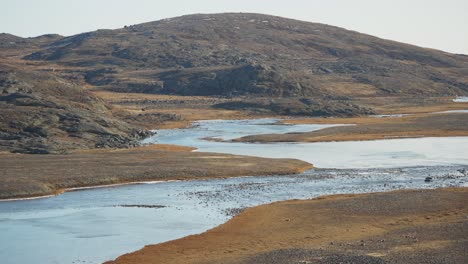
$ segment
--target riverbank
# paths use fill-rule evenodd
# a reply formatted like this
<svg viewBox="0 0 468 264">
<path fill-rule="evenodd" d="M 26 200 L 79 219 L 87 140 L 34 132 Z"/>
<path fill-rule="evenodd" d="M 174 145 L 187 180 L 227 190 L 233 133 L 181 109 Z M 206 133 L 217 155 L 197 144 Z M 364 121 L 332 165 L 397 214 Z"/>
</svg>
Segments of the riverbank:
<svg viewBox="0 0 468 264">
<path fill-rule="evenodd" d="M 231 110 L 216 108 L 212 106 L 231 101 L 228 99 L 199 96 L 187 96 L 126 93 L 119 93 L 107 91 L 93 90 L 94 94 L 102 98 L 115 107 L 114 111 L 124 111 L 127 121 L 149 129 L 164 129 L 187 128 L 195 121 L 216 119 L 235 120 L 243 119 L 276 118 L 281 119 L 290 118 L 291 116 L 274 113 L 266 111 L 257 111 L 248 108 L 243 110 Z M 372 97 L 355 98 L 350 102 L 373 109 L 377 114 L 393 114 L 408 113 L 422 115 L 434 112 L 448 111 L 464 109 L 468 109 L 468 102 L 454 102 L 452 97 L 435 97 L 415 98 L 393 97 Z M 369 123 L 374 121 L 369 120 L 365 117 L 331 118 L 320 118 L 306 117 L 294 120 L 291 122 L 302 122 L 308 124 L 358 124 L 364 122 Z M 157 116 L 173 116 L 177 118 L 164 119 L 154 118 Z M 380 120 L 381 123 L 391 122 L 391 120 Z"/>
<path fill-rule="evenodd" d="M 466 252 L 467 241 L 465 235 L 468 231 L 468 203 L 468 188 L 415 191 L 399 191 L 384 193 L 326 196 L 311 200 L 296 200 L 260 206 L 248 209 L 228 222 L 203 234 L 191 236 L 157 245 L 147 246 L 141 250 L 120 257 L 116 260 L 108 263 L 251 263 L 332 263 L 337 262 L 370 263 L 465 263 L 468 259 Z"/>
<path fill-rule="evenodd" d="M 388 117 L 369 117 L 347 118 L 314 118 L 285 120 L 283 123 L 297 124 L 356 124 L 351 126 L 345 126 L 333 127 L 311 132 L 283 134 L 268 134 L 247 136 L 233 140 L 239 142 L 259 142 L 263 143 L 274 142 L 319 142 L 342 141 L 381 140 L 382 139 L 405 138 L 436 137 L 468 136 L 468 114 L 464 113 L 435 113 L 433 114 L 417 114 L 404 116 Z"/>
<path fill-rule="evenodd" d="M 279 175 L 299 173 L 311 168 L 311 164 L 302 161 L 291 159 L 269 159 L 253 157 L 213 153 L 191 152 L 194 148 L 165 145 L 154 145 L 152 146 L 128 149 L 108 150 L 94 150 L 80 151 L 66 155 L 44 155 L 10 154 L 6 153 L 0 154 L 0 199 L 25 198 L 56 195 L 73 188 L 78 188 L 108 185 L 124 184 L 151 181 L 183 180 L 216 178 L 244 176 Z"/>
</svg>

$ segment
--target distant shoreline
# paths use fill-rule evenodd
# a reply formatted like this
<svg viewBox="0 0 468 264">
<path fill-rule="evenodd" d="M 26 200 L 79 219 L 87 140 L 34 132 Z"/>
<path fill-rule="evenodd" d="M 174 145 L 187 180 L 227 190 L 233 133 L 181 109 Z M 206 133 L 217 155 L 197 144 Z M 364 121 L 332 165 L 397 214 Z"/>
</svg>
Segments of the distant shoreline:
<svg viewBox="0 0 468 264">
<path fill-rule="evenodd" d="M 276 142 L 311 142 L 309 143 L 324 142 L 363 141 L 402 138 L 450 137 L 457 137 L 468 136 L 468 113 L 444 112 L 446 113 L 424 113 L 393 117 L 376 118 L 368 116 L 349 118 L 309 118 L 293 119 L 285 121 L 289 124 L 356 124 L 352 126 L 339 126 L 326 128 L 312 132 L 281 134 L 268 134 L 247 136 L 231 140 L 237 142 L 273 143 Z"/>
</svg>

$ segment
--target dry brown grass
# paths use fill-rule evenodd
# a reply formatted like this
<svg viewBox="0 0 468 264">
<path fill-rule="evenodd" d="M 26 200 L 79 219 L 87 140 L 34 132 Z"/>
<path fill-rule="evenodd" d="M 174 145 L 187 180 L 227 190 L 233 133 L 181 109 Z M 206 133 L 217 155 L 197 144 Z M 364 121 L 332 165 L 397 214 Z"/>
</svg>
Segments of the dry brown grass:
<svg viewBox="0 0 468 264">
<path fill-rule="evenodd" d="M 184 146 L 175 145 L 167 144 L 154 144 L 150 145 L 146 145 L 138 147 L 132 148 L 132 151 L 142 151 L 140 152 L 158 150 L 169 151 L 190 152 L 194 150 L 196 150 L 196 148 Z M 72 152 L 77 154 L 80 153 L 105 153 L 122 152 L 126 152 L 130 150 L 128 149 L 80 149 Z"/>
<path fill-rule="evenodd" d="M 229 99 L 223 99 L 204 96 L 189 96 L 167 95 L 148 94 L 138 93 L 122 93 L 98 90 L 92 92 L 114 106 L 114 112 L 124 112 L 128 117 L 128 121 L 132 122 L 132 116 L 156 114 L 168 114 L 178 116 L 180 120 L 170 120 L 164 121 L 144 120 L 137 124 L 148 129 L 166 129 L 185 128 L 191 126 L 193 121 L 219 119 L 242 119 L 257 118 L 267 116 L 260 114 L 256 114 L 246 111 L 215 109 L 211 107 L 216 103 L 223 102 Z"/>
<path fill-rule="evenodd" d="M 181 180 L 219 178 L 241 176 L 282 175 L 302 172 L 313 166 L 303 161 L 288 159 L 270 159 L 242 156 L 196 152 L 190 152 L 191 148 L 166 145 L 155 145 L 155 146 L 118 150 L 97 150 L 81 151 L 67 155 L 41 155 L 1 154 L 0 164 L 0 199 L 40 196 L 59 193 L 70 188 L 129 183 L 133 182 L 163 180 Z"/>
<path fill-rule="evenodd" d="M 283 256 L 276 250 L 288 250 L 303 249 L 318 252 L 318 261 L 328 252 L 335 254 L 351 254 L 378 257 L 398 263 L 421 263 L 428 258 L 432 260 L 443 259 L 449 262 L 468 260 L 463 244 L 467 242 L 462 232 L 467 232 L 467 220 L 465 216 L 468 212 L 468 188 L 419 191 L 400 191 L 389 193 L 329 196 L 311 200 L 281 202 L 249 209 L 227 223 L 200 235 L 195 235 L 157 245 L 147 246 L 141 250 L 119 257 L 114 263 L 134 264 L 153 263 L 271 263 L 310 263 L 294 261 L 294 253 L 287 262 L 278 261 Z M 272 255 L 269 262 L 260 262 L 255 257 L 268 255 Z M 305 261 L 311 259 L 299 259 Z"/>
<path fill-rule="evenodd" d="M 155 94 L 133 93 L 123 93 L 108 91 L 96 90 L 91 91 L 97 96 L 104 98 L 109 101 L 116 101 L 129 100 L 133 101 L 150 100 L 157 100 L 178 101 L 180 100 L 187 101 L 211 100 L 211 97 L 203 96 L 190 96 L 168 95 Z"/>
<path fill-rule="evenodd" d="M 463 113 L 453 113 L 449 114 L 417 114 L 408 116 L 391 118 L 374 118 L 370 117 L 354 118 L 319 118 L 289 120 L 285 121 L 286 123 L 303 124 L 357 124 L 354 126 L 345 126 L 328 128 L 312 132 L 288 134 L 272 134 L 249 136 L 234 140 L 236 141 L 247 142 L 316 142 L 339 141 L 370 140 L 400 138 L 435 137 L 462 136 L 468 136 L 468 115 Z"/>
<path fill-rule="evenodd" d="M 468 109 L 468 103 L 456 103 L 452 101 L 455 97 L 431 97 L 427 98 L 411 97 L 406 98 L 404 97 L 367 97 L 357 98 L 355 103 L 369 107 L 381 114 L 406 114 L 427 113 L 452 110 Z"/>
</svg>

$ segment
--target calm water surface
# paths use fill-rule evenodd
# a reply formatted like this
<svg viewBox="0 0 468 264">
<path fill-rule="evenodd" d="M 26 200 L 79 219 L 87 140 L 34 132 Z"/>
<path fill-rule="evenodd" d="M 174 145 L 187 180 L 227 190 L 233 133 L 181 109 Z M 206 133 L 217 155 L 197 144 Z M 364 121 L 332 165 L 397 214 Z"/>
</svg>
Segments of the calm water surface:
<svg viewBox="0 0 468 264">
<path fill-rule="evenodd" d="M 277 120 L 273 119 L 261 119 L 259 120 L 224 121 L 208 121 L 198 122 L 196 127 L 187 129 L 161 130 L 153 137 L 146 139 L 145 143 L 154 143 L 177 144 L 195 147 L 202 151 L 247 155 L 274 158 L 294 158 L 303 160 L 313 164 L 317 167 L 324 168 L 381 168 L 415 166 L 425 166 L 455 164 L 453 165 L 468 164 L 468 137 L 423 138 L 344 142 L 302 143 L 251 144 L 247 143 L 214 142 L 203 140 L 203 138 L 216 138 L 228 140 L 248 135 L 272 133 L 289 133 L 318 130 L 331 125 L 275 125 Z"/>
<path fill-rule="evenodd" d="M 468 138 L 453 138 L 334 143 L 292 144 L 254 144 L 210 142 L 199 139 L 205 137 L 214 137 L 229 139 L 252 134 L 275 133 L 291 133 L 321 129 L 324 125 L 277 125 L 273 118 L 251 121 L 216 121 L 200 122 L 197 127 L 190 129 L 159 131 L 158 135 L 146 142 L 173 143 L 198 147 L 200 150 L 271 157 L 298 157 L 322 167 L 337 167 L 346 169 L 326 169 L 312 170 L 299 175 L 275 177 L 250 177 L 215 180 L 172 182 L 132 185 L 72 192 L 51 198 L 26 201 L 0 202 L 0 263 L 99 263 L 138 249 L 145 245 L 162 242 L 205 231 L 229 220 L 232 212 L 238 209 L 281 200 L 311 198 L 326 194 L 375 192 L 407 188 L 429 188 L 453 186 L 467 186 L 468 178 L 457 170 L 467 169 Z M 121 205 L 161 205 L 165 208 L 128 208 Z M 428 183 L 423 180 L 430 175 L 434 180 Z M 399 168 L 408 165 L 412 168 Z M 430 167 L 425 165 L 439 165 Z"/>
<path fill-rule="evenodd" d="M 464 96 L 460 96 L 458 97 L 452 101 L 456 102 L 460 102 L 461 103 L 468 102 L 468 97 Z"/>
</svg>

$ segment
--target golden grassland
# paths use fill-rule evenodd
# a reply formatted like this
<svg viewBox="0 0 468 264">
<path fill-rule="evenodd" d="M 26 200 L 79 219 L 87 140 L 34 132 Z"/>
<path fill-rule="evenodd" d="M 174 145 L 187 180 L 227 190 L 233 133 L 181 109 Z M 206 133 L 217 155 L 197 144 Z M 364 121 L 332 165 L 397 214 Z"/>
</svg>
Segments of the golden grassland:
<svg viewBox="0 0 468 264">
<path fill-rule="evenodd" d="M 109 263 L 129 264 L 158 263 L 227 263 L 231 264 L 320 263 L 336 263 L 329 260 L 355 260 L 351 263 L 383 263 L 382 260 L 394 263 L 442 263 L 466 263 L 468 256 L 466 252 L 466 234 L 468 230 L 468 221 L 466 217 L 468 213 L 468 188 L 415 191 L 399 191 L 384 193 L 327 196 L 311 200 L 295 200 L 264 205 L 248 209 L 228 222 L 207 232 L 160 244 L 148 246 L 136 252 L 124 255 Z"/>
<path fill-rule="evenodd" d="M 167 145 L 156 145 L 152 146 L 127 149 L 105 150 L 82 150 L 68 155 L 44 155 L 10 154 L 6 153 L 0 154 L 0 199 L 34 197 L 54 194 L 58 194 L 71 188 L 88 187 L 104 185 L 132 183 L 146 181 L 188 180 L 193 179 L 204 179 L 245 176 L 280 175 L 299 173 L 311 168 L 312 165 L 302 161 L 290 159 L 269 159 L 253 157 L 199 152 L 190 152 L 193 148 Z"/>
</svg>

